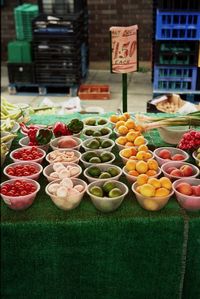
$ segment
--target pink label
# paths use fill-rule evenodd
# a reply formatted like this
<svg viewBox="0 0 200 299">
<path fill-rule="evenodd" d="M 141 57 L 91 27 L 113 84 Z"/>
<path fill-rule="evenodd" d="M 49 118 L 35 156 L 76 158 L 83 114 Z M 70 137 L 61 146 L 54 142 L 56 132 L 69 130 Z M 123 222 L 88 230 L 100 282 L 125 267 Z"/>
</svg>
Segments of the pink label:
<svg viewBox="0 0 200 299">
<path fill-rule="evenodd" d="M 127 73 L 135 71 L 137 71 L 137 33 L 138 27 L 139 26 L 135 25 L 134 26 L 124 27 L 111 27 L 110 29 L 111 33 L 112 61 L 112 72 L 119 73 Z"/>
</svg>

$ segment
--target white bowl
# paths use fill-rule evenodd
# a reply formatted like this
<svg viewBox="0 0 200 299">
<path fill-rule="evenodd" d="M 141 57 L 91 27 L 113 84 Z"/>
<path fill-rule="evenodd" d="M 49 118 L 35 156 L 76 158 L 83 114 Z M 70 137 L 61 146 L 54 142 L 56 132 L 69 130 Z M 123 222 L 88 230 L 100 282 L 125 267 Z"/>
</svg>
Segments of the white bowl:
<svg viewBox="0 0 200 299">
<path fill-rule="evenodd" d="M 15 182 L 17 180 L 21 181 L 22 180 L 32 184 L 36 187 L 36 190 L 30 194 L 22 196 L 13 196 L 3 195 L 1 192 L 1 196 L 4 201 L 7 205 L 8 207 L 14 210 L 22 210 L 26 209 L 30 206 L 31 206 L 37 194 L 40 189 L 40 187 L 39 183 L 34 180 L 26 178 L 16 178 L 18 179 L 13 179 L 5 181 L 1 184 L 1 188 L 6 184 Z"/>
<path fill-rule="evenodd" d="M 8 135 L 15 134 L 13 132 L 1 131 L 1 137 L 3 137 Z M 12 143 L 15 138 L 16 137 L 13 138 L 9 141 L 8 142 L 4 142 L 8 148 L 10 150 Z"/>
<path fill-rule="evenodd" d="M 173 195 L 174 191 L 172 190 L 169 195 L 160 197 L 146 197 L 142 195 L 136 191 L 137 183 L 135 182 L 132 186 L 132 190 L 135 194 L 137 200 L 141 207 L 145 209 L 145 210 L 152 211 L 157 211 L 163 208 L 168 202 L 171 196 Z"/>
<path fill-rule="evenodd" d="M 179 169 L 180 169 L 180 167 L 184 165 L 188 165 L 192 167 L 193 171 L 193 175 L 188 177 L 184 177 L 187 178 L 194 178 L 198 176 L 200 171 L 197 167 L 192 164 L 180 161 L 171 161 L 166 163 L 161 166 L 161 171 L 163 172 L 164 176 L 168 177 L 171 181 L 177 180 L 178 179 L 183 178 L 183 177 L 171 175 L 172 174 L 168 174 L 166 170 L 170 167 L 175 167 Z"/>
<path fill-rule="evenodd" d="M 22 148 L 17 148 L 19 149 L 13 150 L 10 154 L 10 158 L 15 162 L 19 162 L 23 161 L 28 162 L 35 162 L 41 164 L 46 154 L 46 153 L 43 149 L 39 148 L 36 149 L 43 154 L 42 155 L 40 158 L 32 160 L 23 160 L 17 159 L 13 157 L 13 154 L 21 150 L 22 150 Z M 23 147 L 23 149 L 28 149 L 31 150 L 32 148 L 32 146 L 26 146 L 28 147 Z"/>
<path fill-rule="evenodd" d="M 87 153 L 92 152 L 96 153 L 97 155 L 101 153 L 100 152 L 95 150 L 96 151 L 88 151 L 82 154 L 80 160 L 84 165 L 85 168 L 86 166 L 86 168 L 93 165 L 94 167 L 94 165 L 98 165 L 98 166 L 104 163 L 105 165 L 105 163 L 107 164 L 111 164 L 113 163 L 115 159 L 115 155 L 111 152 L 108 152 L 111 154 L 112 158 L 110 161 L 98 163 L 94 163 L 88 162 L 84 160 L 84 157 Z M 105 152 L 107 152 L 106 150 Z"/>
<path fill-rule="evenodd" d="M 89 192 L 90 188 L 94 186 L 101 186 L 104 184 L 104 180 L 103 182 L 99 180 L 91 183 L 88 185 L 87 192 L 91 199 L 91 200 L 96 208 L 101 211 L 104 212 L 111 212 L 117 209 L 121 204 L 125 197 L 128 193 L 128 187 L 124 184 L 118 181 L 113 180 L 113 181 L 119 189 L 120 188 L 123 194 L 119 196 L 114 198 L 104 197 L 99 197 L 94 195 Z"/>
<path fill-rule="evenodd" d="M 167 143 L 175 145 L 178 144 L 182 137 L 184 133 L 185 133 L 189 131 L 189 126 L 174 126 L 170 127 L 162 127 L 158 128 L 158 131 L 161 138 L 163 140 Z"/>
<path fill-rule="evenodd" d="M 105 164 L 102 164 L 98 165 L 94 165 L 89 167 L 84 170 L 84 175 L 88 180 L 91 184 L 91 182 L 95 182 L 101 180 L 99 181 L 105 182 L 109 180 L 119 180 L 120 176 L 122 175 L 122 171 L 121 168 L 115 165 Z M 88 171 L 91 167 L 95 167 L 93 166 L 97 166 L 100 170 L 104 172 L 105 171 L 106 171 L 111 167 L 113 167 L 119 171 L 119 174 L 118 175 L 113 177 L 107 178 L 104 179 L 91 177 L 88 173 Z"/>
<path fill-rule="evenodd" d="M 74 185 L 82 185 L 84 188 L 84 190 L 75 196 L 71 197 L 67 196 L 66 198 L 56 196 L 52 194 L 48 191 L 48 187 L 52 184 L 57 183 L 59 183 L 63 180 L 56 180 L 50 183 L 46 186 L 45 191 L 50 197 L 54 203 L 57 207 L 63 210 L 71 210 L 77 207 L 80 203 L 87 188 L 87 185 L 83 180 L 75 178 L 73 178 L 71 179 Z"/>
<path fill-rule="evenodd" d="M 102 139 L 103 139 L 111 142 L 111 146 L 106 148 L 104 148 L 94 149 L 95 152 L 100 152 L 98 153 L 105 151 L 110 151 L 110 153 L 115 145 L 115 142 L 113 140 L 104 138 L 99 138 Z M 87 146 L 88 142 L 92 141 L 92 139 L 97 139 L 95 138 L 91 138 L 89 139 L 85 139 L 87 140 L 83 141 L 82 146 L 83 147 L 85 151 L 92 151 L 92 149 L 88 147 Z"/>
<path fill-rule="evenodd" d="M 53 163 L 51 164 L 50 164 L 44 168 L 43 173 L 43 174 L 47 179 L 50 182 L 57 180 L 58 180 L 58 178 L 54 178 L 49 175 L 53 172 L 54 172 L 53 168 L 53 164 L 55 164 Z M 66 167 L 69 165 L 71 166 L 78 167 L 79 171 L 76 175 L 69 177 L 71 178 L 75 178 L 80 177 L 78 176 L 82 173 L 82 169 L 78 164 L 74 163 L 63 162 L 62 165 Z"/>
<path fill-rule="evenodd" d="M 63 136 L 53 139 L 50 141 L 50 145 L 53 150 L 62 149 L 68 149 L 75 150 L 79 151 L 82 143 L 81 139 L 77 137 L 75 137 L 72 135 L 70 136 Z M 77 145 L 70 148 L 59 148 L 58 145 L 58 141 L 62 139 L 63 138 L 74 139 L 77 143 Z"/>
<path fill-rule="evenodd" d="M 107 119 L 103 117 L 95 116 L 96 117 L 92 117 L 86 118 L 82 120 L 84 124 L 84 128 L 90 129 L 97 128 L 107 127 L 108 125 L 108 121 Z M 88 125 L 87 126 L 86 121 L 89 120 L 91 119 L 95 119 L 96 121 L 96 123 L 99 119 L 103 119 L 107 122 L 105 124 L 101 125 L 96 125 L 94 126 Z"/>
<path fill-rule="evenodd" d="M 52 163 L 59 162 L 64 163 L 62 162 L 72 163 L 76 163 L 78 164 L 81 157 L 81 153 L 80 152 L 76 150 L 66 149 L 59 149 L 55 150 L 47 154 L 46 158 L 47 162 L 51 164 Z M 74 155 L 73 159 L 70 159 L 69 157 L 68 161 L 60 160 L 62 161 L 56 161 L 51 159 L 50 156 L 56 152 L 57 152 L 57 151 L 62 153 L 73 152 L 74 154 Z"/>
<path fill-rule="evenodd" d="M 122 152 L 121 154 L 122 150 L 121 152 L 120 150 L 119 155 L 122 160 L 124 165 L 126 164 L 129 159 L 132 160 L 129 158 L 125 158 L 127 157 L 122 156 Z M 152 154 L 152 157 L 146 160 L 142 160 L 144 161 L 147 161 L 154 158 L 154 153 L 152 151 L 148 150 L 147 152 Z M 134 160 L 137 161 L 141 161 L 139 160 Z"/>
<path fill-rule="evenodd" d="M 29 143 L 29 137 L 27 136 L 23 137 L 19 140 L 19 145 L 22 147 L 30 146 L 28 145 Z M 35 147 L 40 148 L 47 152 L 49 149 L 49 147 L 50 143 L 43 145 L 34 145 Z"/>
<path fill-rule="evenodd" d="M 4 174 L 10 179 L 27 178 L 34 180 L 37 180 L 39 177 L 43 169 L 43 167 L 39 164 L 35 162 L 29 161 L 22 161 L 18 162 L 12 163 L 5 167 L 3 171 Z M 25 166 L 23 165 L 33 166 L 37 169 L 37 173 L 32 174 L 27 176 L 28 175 L 21 176 L 17 176 L 9 175 L 7 172 L 8 168 L 12 167 L 21 166 Z"/>
<path fill-rule="evenodd" d="M 176 190 L 177 186 L 181 183 L 188 183 L 195 186 L 200 186 L 200 179 L 192 178 L 183 178 L 176 180 L 172 185 L 172 187 L 175 193 L 177 200 L 182 207 L 187 210 L 192 211 L 196 211 L 200 210 L 200 196 L 196 196 L 192 195 L 191 196 L 185 195 Z"/>
<path fill-rule="evenodd" d="M 124 166 L 122 170 L 123 174 L 125 175 L 127 180 L 131 183 L 137 182 L 136 181 L 138 176 L 134 176 L 129 174 L 125 167 L 127 166 Z M 155 178 L 159 177 L 160 173 L 161 175 L 161 170 L 162 169 L 158 168 L 156 175 L 153 176 L 149 176 L 149 178 Z"/>
<path fill-rule="evenodd" d="M 158 163 L 160 167 L 161 166 L 166 163 L 170 161 L 174 161 L 172 160 L 164 159 L 160 157 L 159 156 L 160 151 L 163 150 L 169 150 L 169 151 L 172 155 L 172 156 L 176 154 L 180 154 L 184 156 L 185 158 L 186 159 L 180 161 L 182 162 L 187 161 L 189 159 L 189 155 L 184 151 L 178 148 L 170 147 L 161 147 L 154 150 L 154 156 Z M 174 162 L 176 162 L 175 160 Z"/>
<path fill-rule="evenodd" d="M 112 130 L 110 128 L 106 128 L 109 130 L 109 133 L 105 135 L 99 136 L 90 136 L 85 134 L 85 133 L 88 129 L 87 128 L 83 130 L 82 134 L 85 140 L 86 139 L 90 139 L 95 137 L 104 138 L 109 138 L 112 133 Z M 95 132 L 96 131 L 100 129 L 98 128 L 99 129 L 96 128 L 92 129 L 91 130 Z"/>
</svg>

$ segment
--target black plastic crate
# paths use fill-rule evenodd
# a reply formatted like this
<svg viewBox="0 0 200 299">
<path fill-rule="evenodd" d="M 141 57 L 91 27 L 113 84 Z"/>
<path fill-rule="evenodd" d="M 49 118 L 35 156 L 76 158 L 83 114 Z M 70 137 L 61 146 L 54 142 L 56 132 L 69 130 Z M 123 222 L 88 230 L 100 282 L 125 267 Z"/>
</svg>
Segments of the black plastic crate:
<svg viewBox="0 0 200 299">
<path fill-rule="evenodd" d="M 36 82 L 39 84 L 67 84 L 65 85 L 74 84 L 79 84 L 81 81 L 82 76 L 81 73 L 75 74 L 77 73 L 71 74 L 73 73 L 68 74 L 64 71 L 61 71 L 59 72 L 55 70 L 53 70 L 46 72 L 42 72 L 36 68 Z"/>
<path fill-rule="evenodd" d="M 9 63 L 7 64 L 8 72 L 9 83 L 34 83 L 35 81 L 35 67 L 34 63 L 23 63 L 19 64 L 15 63 Z"/>
<path fill-rule="evenodd" d="M 198 65 L 198 42 L 192 41 L 186 41 L 188 42 L 182 41 L 156 41 L 155 43 L 154 60 L 156 64 L 161 65 L 179 65 L 183 66 L 187 65 L 196 66 Z"/>
<path fill-rule="evenodd" d="M 42 62 L 41 61 L 38 65 L 37 61 L 35 64 L 36 66 L 36 72 L 40 71 L 41 72 L 45 73 L 46 71 L 47 73 L 50 71 L 57 71 L 58 73 L 58 75 L 63 72 L 68 73 L 80 73 L 81 65 L 81 58 L 80 61 L 66 60 L 62 62 L 55 61 L 50 63 Z"/>
<path fill-rule="evenodd" d="M 157 7 L 157 8 L 161 9 L 174 10 L 196 10 L 200 9 L 200 1 L 198 0 L 155 0 L 154 3 Z"/>
<path fill-rule="evenodd" d="M 71 14 L 79 12 L 84 9 L 87 5 L 87 1 L 79 0 L 56 0 L 58 1 L 50 0 L 38 0 L 39 10 L 42 13 L 51 14 L 55 14 L 61 16 L 68 14 Z"/>
</svg>

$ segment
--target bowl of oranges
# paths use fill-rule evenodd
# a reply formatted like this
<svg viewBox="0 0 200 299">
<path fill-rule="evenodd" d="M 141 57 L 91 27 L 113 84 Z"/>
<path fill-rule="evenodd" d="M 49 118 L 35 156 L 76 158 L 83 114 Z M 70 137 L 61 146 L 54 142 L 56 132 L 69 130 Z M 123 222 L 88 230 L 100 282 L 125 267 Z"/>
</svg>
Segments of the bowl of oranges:
<svg viewBox="0 0 200 299">
<path fill-rule="evenodd" d="M 117 146 L 119 150 L 121 150 L 128 147 L 134 147 L 138 148 L 142 145 L 146 145 L 148 144 L 148 140 L 144 138 L 145 137 L 141 135 L 139 136 L 135 135 L 134 132 L 130 132 L 126 135 L 128 136 L 122 136 L 118 137 L 115 141 L 115 143 Z"/>
<path fill-rule="evenodd" d="M 153 158 L 154 156 L 153 152 L 149 150 L 147 146 L 146 145 L 142 145 L 138 148 L 134 147 L 130 147 L 122 149 L 119 153 L 119 155 L 121 158 L 124 164 L 126 164 L 126 163 L 129 159 L 134 160 L 142 160 L 146 161 Z"/>
<path fill-rule="evenodd" d="M 161 169 L 160 169 L 156 160 L 152 159 L 146 161 L 140 160 L 133 160 L 129 159 L 126 163 L 122 170 L 124 175 L 125 175 L 127 180 L 131 183 L 135 182 L 136 181 L 138 176 L 142 174 L 146 176 L 147 177 L 157 178 L 161 173 Z"/>
<path fill-rule="evenodd" d="M 159 178 L 161 179 L 150 177 L 152 178 L 150 178 L 144 174 L 140 174 L 137 178 L 136 182 L 132 185 L 132 190 L 135 194 L 137 200 L 141 207 L 149 211 L 156 211 L 162 209 L 168 202 L 170 198 L 173 194 L 174 192 L 172 188 L 172 184 L 169 178 L 163 177 Z"/>
</svg>

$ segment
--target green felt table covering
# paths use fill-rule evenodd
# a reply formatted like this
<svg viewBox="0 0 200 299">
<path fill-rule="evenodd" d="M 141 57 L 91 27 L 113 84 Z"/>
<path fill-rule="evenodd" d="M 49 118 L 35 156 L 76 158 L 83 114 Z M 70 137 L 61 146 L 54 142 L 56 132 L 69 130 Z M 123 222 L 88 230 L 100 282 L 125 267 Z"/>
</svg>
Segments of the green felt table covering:
<svg viewBox="0 0 200 299">
<path fill-rule="evenodd" d="M 10 299 L 96 299 L 171 299 L 200 299 L 200 212 L 189 213 L 181 209 L 174 197 L 169 202 L 160 212 L 149 212 L 141 208 L 137 202 L 131 189 L 120 207 L 113 213 L 103 214 L 95 208 L 86 194 L 79 207 L 71 211 L 65 211 L 58 209 L 44 191 L 47 182 L 46 178 L 41 175 L 40 179 L 41 189 L 32 206 L 24 211 L 11 211 L 1 200 L 1 298 Z M 32 116 L 32 123 L 53 124 L 56 120 L 65 121 L 80 115 L 75 114 L 68 116 Z M 164 145 L 155 129 L 148 138 L 151 147 Z M 126 183 L 130 190 L 131 186 L 123 176 L 120 180 Z M 117 156 L 116 163 L 122 167 L 122 163 Z M 17 140 L 14 141 L 13 148 L 17 147 Z M 6 163 L 12 162 L 8 157 Z M 44 161 L 43 166 L 48 165 Z M 19 133 L 19 138 L 23 137 Z M 80 178 L 84 178 L 83 173 Z"/>
</svg>

